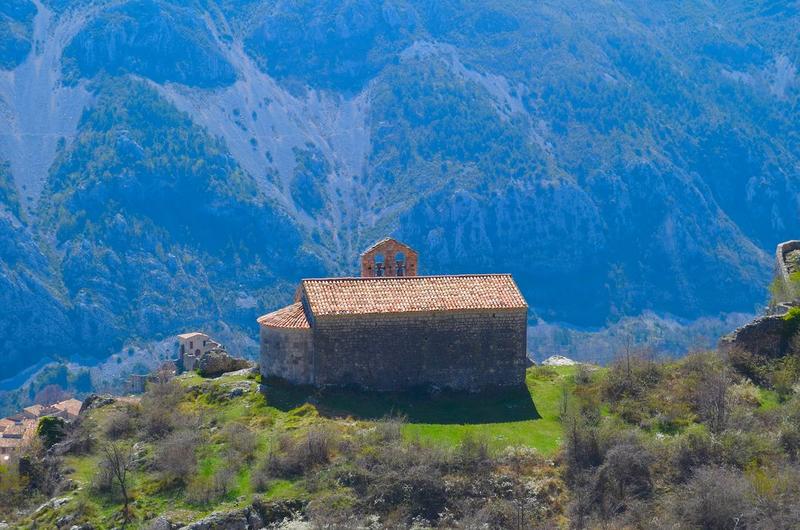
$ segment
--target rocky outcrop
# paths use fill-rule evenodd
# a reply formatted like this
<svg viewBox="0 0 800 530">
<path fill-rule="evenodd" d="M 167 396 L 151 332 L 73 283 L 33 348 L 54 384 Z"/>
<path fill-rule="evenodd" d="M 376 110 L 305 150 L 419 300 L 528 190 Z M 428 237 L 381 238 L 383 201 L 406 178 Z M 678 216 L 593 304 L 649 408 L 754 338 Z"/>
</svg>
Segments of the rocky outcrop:
<svg viewBox="0 0 800 530">
<path fill-rule="evenodd" d="M 113 404 L 116 400 L 115 398 L 109 395 L 90 394 L 83 402 L 79 414 L 82 415 L 91 410 L 104 407 Z"/>
<path fill-rule="evenodd" d="M 251 368 L 253 363 L 245 359 L 230 356 L 224 349 L 216 348 L 202 355 L 199 360 L 199 372 L 204 377 L 216 377 L 226 373 Z"/>
<path fill-rule="evenodd" d="M 555 355 L 550 357 L 549 357 L 542 362 L 542 365 L 549 366 L 569 366 L 578 364 L 576 361 L 560 355 Z"/>
<path fill-rule="evenodd" d="M 256 500 L 252 505 L 241 510 L 226 512 L 215 512 L 200 520 L 180 528 L 180 530 L 258 530 L 282 521 L 294 519 L 305 511 L 306 502 L 302 500 L 294 500 L 267 502 Z"/>
<path fill-rule="evenodd" d="M 718 347 L 721 352 L 726 353 L 734 351 L 742 351 L 750 354 L 772 358 L 779 357 L 785 354 L 791 333 L 790 325 L 783 315 L 770 315 L 757 318 L 751 322 L 737 329 L 732 333 L 722 338 L 719 343 Z"/>
</svg>

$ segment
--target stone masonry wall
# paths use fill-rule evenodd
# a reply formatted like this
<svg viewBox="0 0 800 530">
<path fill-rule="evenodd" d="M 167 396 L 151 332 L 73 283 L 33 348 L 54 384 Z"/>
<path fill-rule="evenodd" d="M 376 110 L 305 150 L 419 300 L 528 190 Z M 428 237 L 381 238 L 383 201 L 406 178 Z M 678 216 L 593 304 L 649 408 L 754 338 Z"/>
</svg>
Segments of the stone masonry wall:
<svg viewBox="0 0 800 530">
<path fill-rule="evenodd" d="M 261 374 L 266 377 L 276 376 L 296 384 L 313 384 L 313 372 L 311 363 L 313 359 L 313 350 L 311 329 L 300 329 L 272 328 L 265 326 L 261 326 L 260 335 L 261 344 L 260 365 Z"/>
<path fill-rule="evenodd" d="M 322 386 L 354 384 L 374 390 L 393 390 L 424 385 L 473 390 L 481 387 L 524 384 L 526 362 L 526 310 L 496 311 L 340 316 L 318 318 L 312 331 L 314 343 L 315 384 Z"/>
</svg>

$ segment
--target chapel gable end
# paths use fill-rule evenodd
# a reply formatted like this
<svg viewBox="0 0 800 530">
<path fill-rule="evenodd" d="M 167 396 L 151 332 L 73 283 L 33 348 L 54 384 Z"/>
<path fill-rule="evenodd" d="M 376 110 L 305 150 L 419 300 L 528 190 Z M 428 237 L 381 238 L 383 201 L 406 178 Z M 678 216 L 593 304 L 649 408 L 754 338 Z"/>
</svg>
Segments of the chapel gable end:
<svg viewBox="0 0 800 530">
<path fill-rule="evenodd" d="M 392 238 L 386 238 L 369 247 L 361 256 L 361 277 L 391 277 L 418 276 L 418 253 L 410 247 Z"/>
</svg>

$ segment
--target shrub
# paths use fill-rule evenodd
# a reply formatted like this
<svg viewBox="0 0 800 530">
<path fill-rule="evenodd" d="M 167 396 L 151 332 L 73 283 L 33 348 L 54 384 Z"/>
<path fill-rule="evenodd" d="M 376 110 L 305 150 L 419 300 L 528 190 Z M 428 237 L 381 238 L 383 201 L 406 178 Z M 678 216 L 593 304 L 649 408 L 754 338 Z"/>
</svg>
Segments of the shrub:
<svg viewBox="0 0 800 530">
<path fill-rule="evenodd" d="M 491 463 L 488 440 L 485 436 L 475 436 L 471 434 L 467 434 L 459 445 L 456 452 L 456 460 L 459 466 L 466 470 L 474 471 L 488 467 Z"/>
<path fill-rule="evenodd" d="M 40 419 L 37 428 L 37 434 L 44 444 L 45 448 L 48 448 L 61 441 L 66 437 L 66 423 L 62 418 L 50 416 L 45 416 Z"/>
<path fill-rule="evenodd" d="M 250 462 L 254 457 L 258 442 L 256 434 L 246 426 L 237 422 L 232 422 L 224 426 L 220 435 L 225 444 L 229 458 L 242 462 Z"/>
<path fill-rule="evenodd" d="M 691 427 L 676 439 L 672 448 L 672 468 L 679 482 L 684 482 L 690 478 L 696 469 L 704 465 L 720 462 L 720 446 L 714 442 L 707 428 L 701 424 Z"/>
<path fill-rule="evenodd" d="M 154 439 L 160 438 L 172 431 L 180 420 L 178 407 L 184 396 L 186 390 L 175 380 L 168 381 L 158 381 L 148 386 L 148 389 L 141 401 L 142 421 L 143 426 L 148 436 Z"/>
<path fill-rule="evenodd" d="M 652 493 L 653 485 L 650 468 L 653 461 L 653 457 L 649 450 L 635 437 L 631 436 L 621 440 L 607 450 L 603 464 L 598 468 L 595 484 L 595 494 L 599 502 L 599 507 L 605 516 L 615 515 L 625 510 L 626 506 L 636 499 L 648 498 Z"/>
<path fill-rule="evenodd" d="M 268 474 L 274 477 L 282 477 L 286 478 L 303 474 L 320 465 L 327 464 L 330 460 L 334 443 L 334 436 L 332 431 L 326 427 L 316 425 L 309 428 L 303 437 L 295 438 L 288 434 L 284 434 L 278 438 L 277 451 L 271 451 L 268 460 Z"/>
<path fill-rule="evenodd" d="M 674 520 L 681 527 L 701 528 L 711 530 L 726 530 L 732 528 L 746 528 L 755 513 L 751 501 L 754 491 L 744 475 L 728 468 L 718 467 L 704 467 L 698 469 L 688 483 L 672 497 L 670 509 Z"/>
<path fill-rule="evenodd" d="M 599 465 L 602 461 L 602 455 L 600 449 L 598 426 L 588 421 L 580 414 L 573 412 L 568 415 L 565 421 L 564 460 L 565 459 L 567 481 L 575 483 L 582 471 Z"/>
<path fill-rule="evenodd" d="M 375 430 L 379 441 L 383 443 L 390 443 L 402 440 L 402 430 L 407 420 L 405 416 L 389 416 L 376 423 Z"/>
<path fill-rule="evenodd" d="M 182 430 L 171 433 L 158 444 L 155 449 L 154 466 L 159 472 L 163 481 L 169 485 L 175 484 L 186 485 L 196 469 L 197 461 L 196 451 L 200 443 L 200 434 L 194 431 Z"/>
<path fill-rule="evenodd" d="M 634 354 L 628 354 L 617 358 L 611 366 L 604 380 L 604 396 L 613 403 L 625 397 L 637 398 L 656 385 L 663 379 L 664 373 L 663 365 L 657 362 L 646 352 L 641 352 Z"/>
<path fill-rule="evenodd" d="M 107 438 L 111 440 L 117 440 L 128 437 L 135 433 L 138 429 L 136 418 L 137 410 L 133 407 L 128 407 L 112 411 L 107 417 L 103 424 L 103 430 Z"/>
</svg>

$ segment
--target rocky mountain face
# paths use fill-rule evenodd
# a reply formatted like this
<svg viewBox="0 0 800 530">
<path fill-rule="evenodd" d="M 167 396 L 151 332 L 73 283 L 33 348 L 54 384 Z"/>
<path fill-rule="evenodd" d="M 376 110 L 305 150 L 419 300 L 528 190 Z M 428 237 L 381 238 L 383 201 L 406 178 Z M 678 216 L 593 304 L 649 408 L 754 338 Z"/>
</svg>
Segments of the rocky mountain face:
<svg viewBox="0 0 800 530">
<path fill-rule="evenodd" d="M 106 357 L 132 338 L 152 341 L 196 325 L 255 337 L 254 317 L 290 299 L 294 282 L 304 275 L 354 274 L 358 251 L 389 232 L 419 249 L 423 273 L 512 271 L 531 305 L 532 318 L 594 327 L 647 312 L 689 320 L 751 310 L 763 300 L 775 243 L 800 233 L 800 160 L 798 119 L 800 14 L 795 4 L 782 2 L 596 1 L 328 0 L 317 2 L 278 0 L 5 0 L 0 7 L 0 244 L 0 341 L 5 362 L 0 379 L 48 355 Z"/>
</svg>

